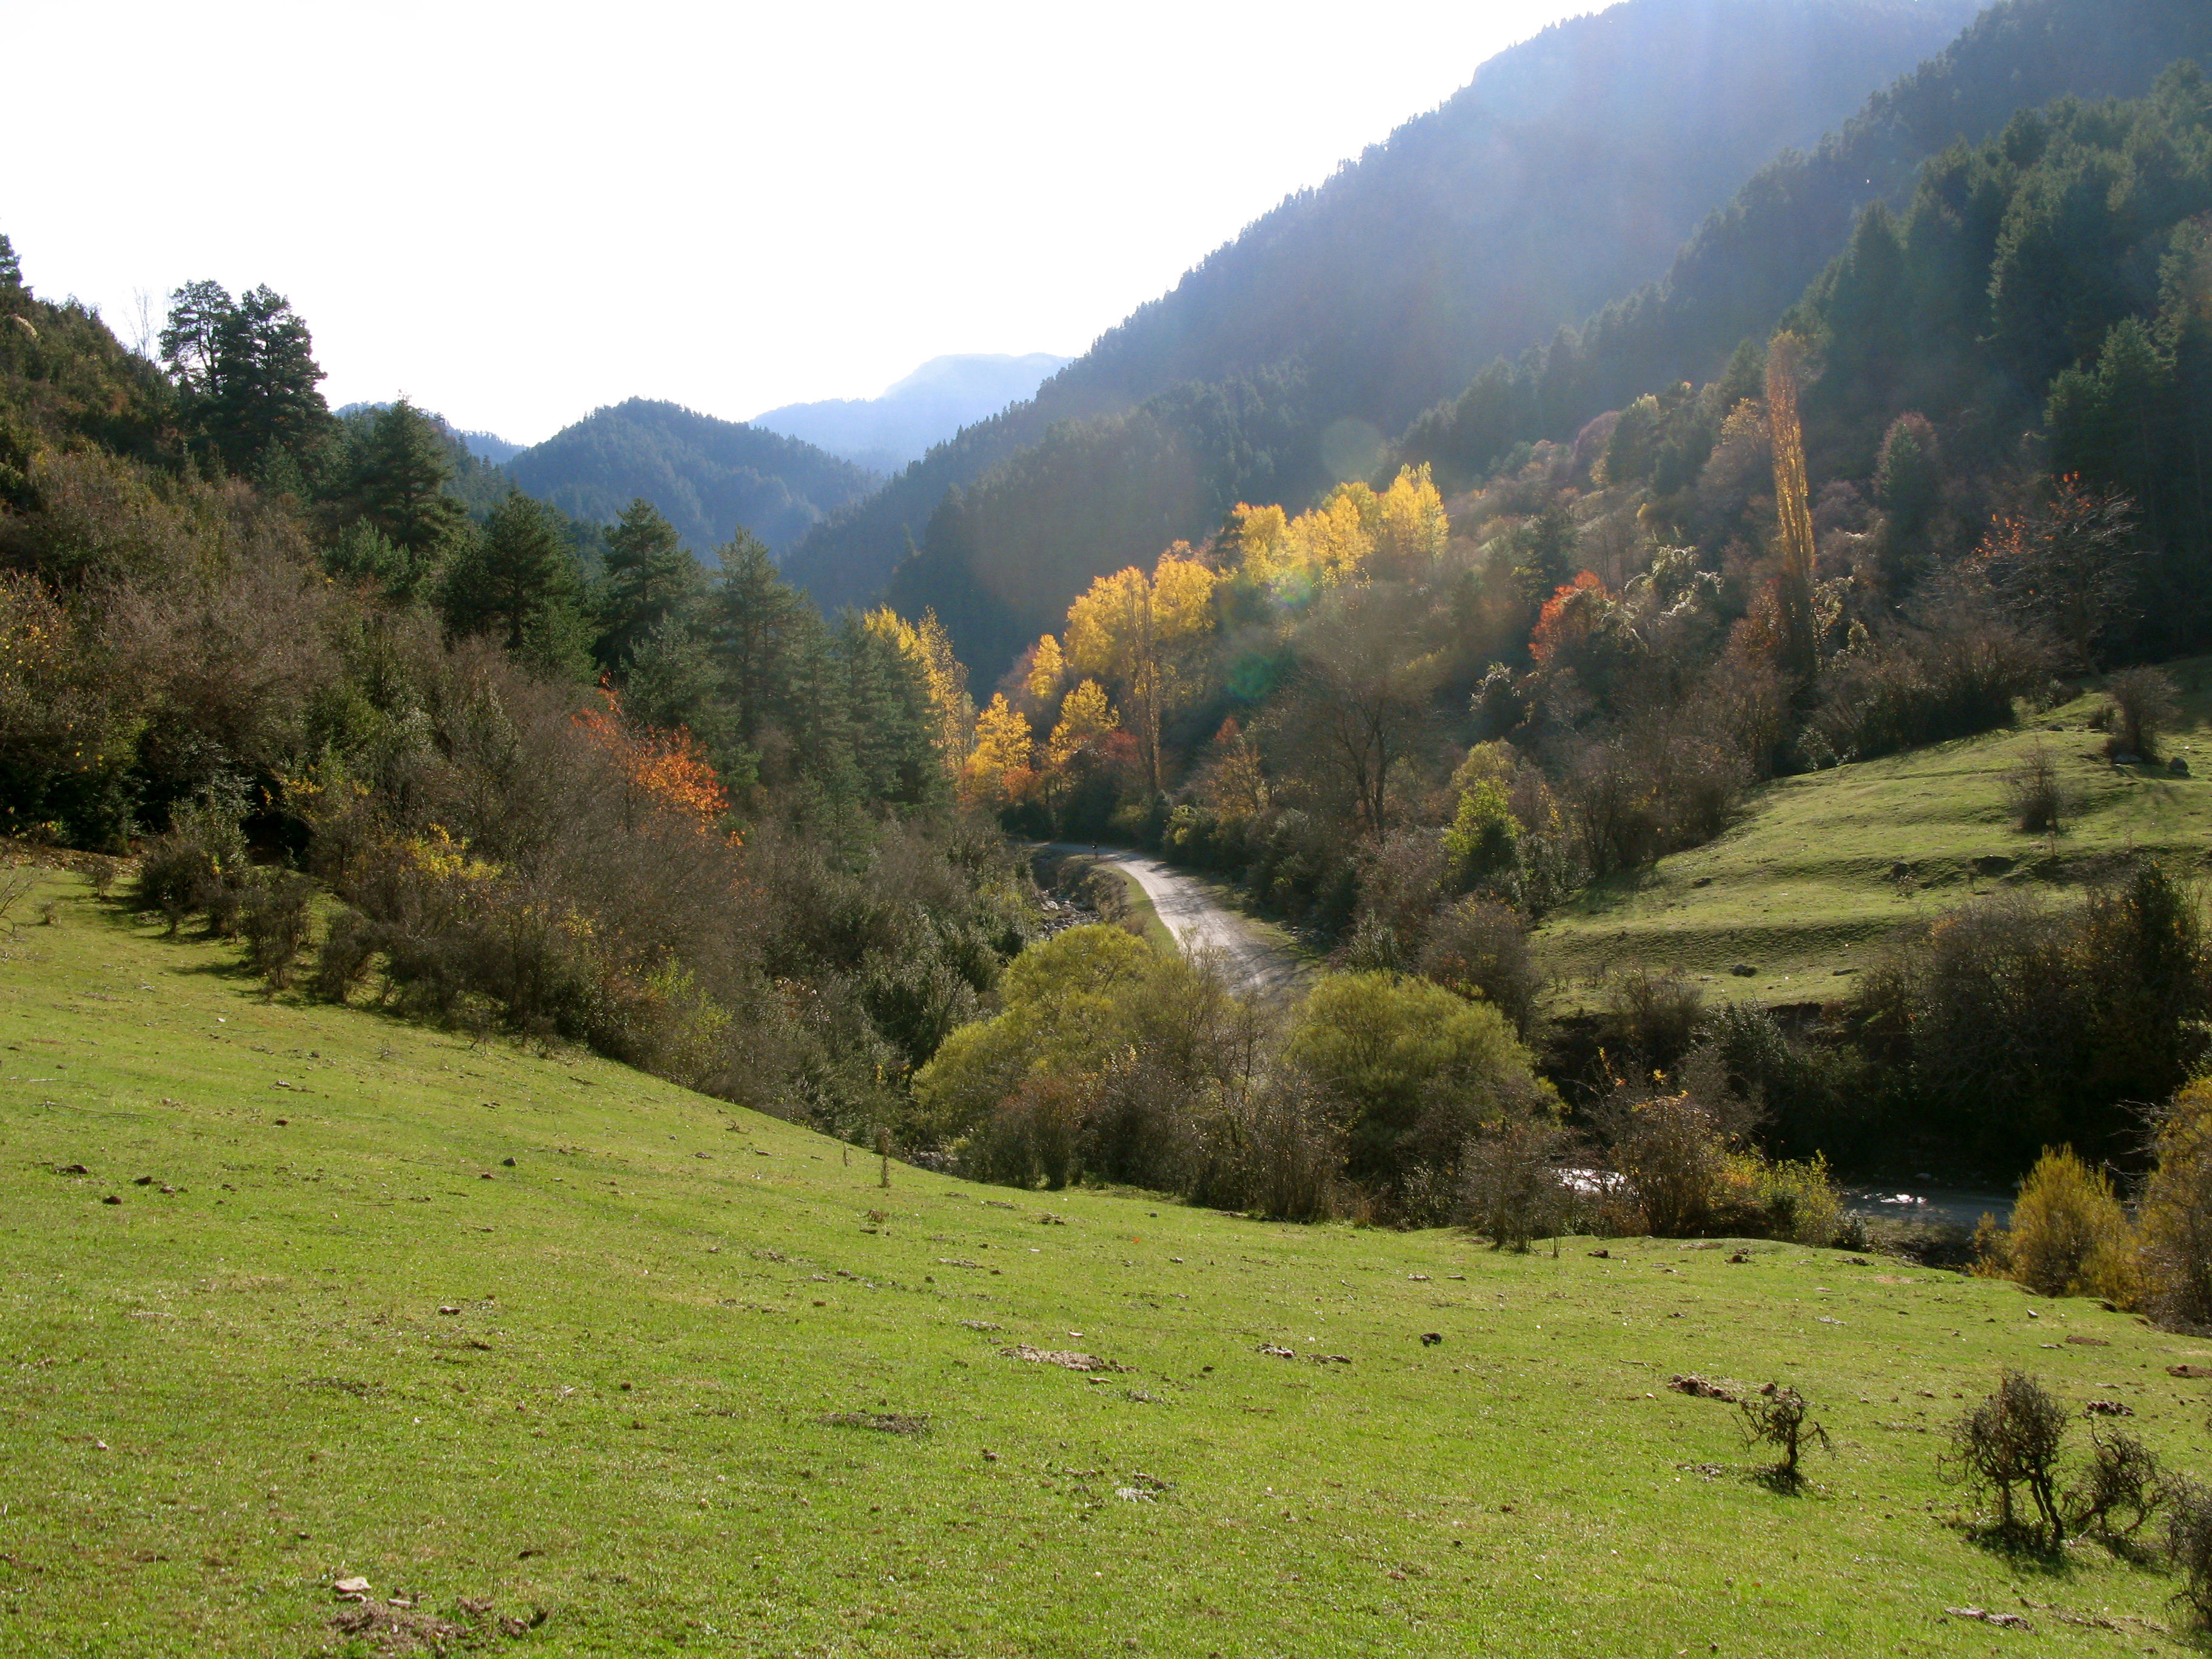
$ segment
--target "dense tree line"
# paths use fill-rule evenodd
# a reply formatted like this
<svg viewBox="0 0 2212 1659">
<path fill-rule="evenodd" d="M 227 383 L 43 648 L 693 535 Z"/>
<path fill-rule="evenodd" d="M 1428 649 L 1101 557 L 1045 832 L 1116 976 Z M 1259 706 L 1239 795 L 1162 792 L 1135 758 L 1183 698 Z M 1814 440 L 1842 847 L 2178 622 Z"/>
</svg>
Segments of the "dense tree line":
<svg viewBox="0 0 2212 1659">
<path fill-rule="evenodd" d="M 139 901 L 241 939 L 271 981 L 339 999 L 372 993 L 393 1007 L 458 1024 L 579 1042 L 705 1089 L 862 1136 L 899 1116 L 908 1074 L 982 1000 L 1034 922 L 1034 905 L 996 837 L 952 821 L 945 712 L 964 706 L 942 632 L 884 616 L 827 618 L 779 579 L 763 546 L 740 532 L 711 580 L 665 518 L 643 501 L 587 530 L 510 488 L 491 495 L 442 425 L 404 402 L 335 419 L 323 404 L 308 328 L 278 295 L 193 284 L 176 295 L 159 364 L 132 355 L 83 308 L 37 298 L 0 240 L 0 829 L 86 849 L 139 852 Z M 325 926 L 313 926 L 306 872 L 342 902 Z"/>
</svg>

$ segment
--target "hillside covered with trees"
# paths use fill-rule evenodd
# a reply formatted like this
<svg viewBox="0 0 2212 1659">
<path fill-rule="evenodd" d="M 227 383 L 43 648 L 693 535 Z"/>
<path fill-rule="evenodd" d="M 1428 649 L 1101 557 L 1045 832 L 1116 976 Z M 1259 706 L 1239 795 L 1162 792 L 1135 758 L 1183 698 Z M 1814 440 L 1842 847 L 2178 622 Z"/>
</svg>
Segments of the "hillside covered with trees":
<svg viewBox="0 0 2212 1659">
<path fill-rule="evenodd" d="M 1651 107 L 1650 131 L 1632 116 L 1645 106 L 1644 48 L 1656 52 L 1683 19 L 1668 8 L 1626 7 L 1543 37 L 1584 70 L 1576 110 L 1592 131 L 1496 125 L 1565 172 L 1523 202 L 1530 232 L 1481 183 L 1500 171 L 1494 159 L 1433 202 L 1424 193 L 1440 174 L 1411 168 L 1410 156 L 1460 153 L 1498 82 L 1486 81 L 1345 172 L 1309 202 L 1264 221 L 1186 283 L 1185 289 L 1244 298 L 1265 318 L 1269 291 L 1328 280 L 1346 246 L 1476 245 L 1504 271 L 1547 273 L 1543 316 L 1492 291 L 1480 260 L 1446 281 L 1438 261 L 1398 262 L 1401 284 L 1437 279 L 1480 329 L 1511 320 L 1506 361 L 1462 379 L 1443 367 L 1487 351 L 1471 333 L 1462 350 L 1416 294 L 1376 292 L 1340 313 L 1316 299 L 1277 331 L 1272 355 L 1224 353 L 1218 374 L 1186 352 L 1154 386 L 1123 373 L 1111 397 L 1067 401 L 1098 364 L 1151 361 L 1113 336 L 1046 386 L 1032 406 L 971 433 L 822 532 L 794 556 L 793 576 L 823 592 L 868 593 L 821 586 L 823 551 L 873 535 L 880 562 L 902 557 L 887 591 L 901 610 L 934 608 L 979 668 L 1011 655 L 1091 578 L 1174 539 L 1210 535 L 1239 500 L 1306 506 L 1348 476 L 1383 483 L 1399 460 L 1431 461 L 1446 487 L 1462 485 L 1518 437 L 1570 438 L 1588 418 L 1666 379 L 1711 380 L 1744 337 L 1763 338 L 1820 265 L 1841 249 L 1860 206 L 1908 192 L 1917 167 L 1955 138 L 1985 138 L 2014 112 L 2063 94 L 2139 95 L 2172 58 L 2212 50 L 2202 9 L 2168 0 L 2008 0 L 1982 16 L 1936 58 L 1858 110 L 1859 94 L 1830 102 L 1791 82 L 1806 58 L 1717 64 L 1711 94 Z M 1605 283 L 1580 289 L 1583 238 L 1634 246 L 1642 232 L 1619 222 L 1607 180 L 1637 178 L 1647 158 L 1736 154 L 1699 125 L 1784 87 L 1783 105 L 1836 134 L 1805 155 L 1761 150 L 1680 213 L 1645 270 L 1675 264 L 1661 283 L 1607 264 Z M 1836 38 L 1796 45 L 1851 63 L 1870 15 L 1847 9 L 1805 15 Z M 1376 198 L 1390 202 L 1386 229 L 1340 228 L 1322 247 L 1305 248 L 1289 228 L 1361 210 L 1361 225 L 1385 217 Z M 1132 339 L 1186 331 L 1182 289 L 1131 320 Z M 1450 376 L 1444 405 L 1418 420 L 1413 378 Z M 1279 242 L 1297 276 L 1260 276 Z M 1861 89 L 1875 90 L 1908 60 L 1868 69 Z M 1504 176 L 1545 178 L 1542 167 L 1516 161 Z M 1734 18 L 1709 20 L 1721 38 L 1736 40 Z M 1413 421 L 1395 455 L 1385 438 Z"/>
<path fill-rule="evenodd" d="M 1972 13 L 1966 4 L 1908 5 L 1868 0 L 1636 0 L 1553 27 L 1484 65 L 1468 88 L 1255 222 L 1044 384 L 1036 397 L 933 451 L 874 498 L 826 522 L 793 556 L 793 577 L 827 604 L 872 601 L 912 544 L 924 550 L 921 568 L 901 580 L 900 603 L 935 607 L 979 665 L 1008 655 L 1085 580 L 1149 544 L 1211 531 L 1237 499 L 1297 499 L 1374 466 L 1382 441 L 1502 351 L 1513 354 L 1663 271 L 1686 235 L 1781 148 L 1814 143 L 1878 88 L 1941 46 Z M 1047 548 L 1058 593 L 1042 612 L 1018 586 L 1021 549 Z M 1323 454 L 1324 434 L 1351 420 Z"/>
<path fill-rule="evenodd" d="M 781 556 L 827 516 L 866 497 L 881 482 L 878 475 L 805 442 L 769 429 L 705 416 L 672 404 L 635 398 L 595 412 L 509 459 L 505 470 L 524 492 L 586 523 L 611 522 L 631 501 L 645 499 L 674 527 L 684 545 L 703 559 L 743 528 Z"/>
</svg>

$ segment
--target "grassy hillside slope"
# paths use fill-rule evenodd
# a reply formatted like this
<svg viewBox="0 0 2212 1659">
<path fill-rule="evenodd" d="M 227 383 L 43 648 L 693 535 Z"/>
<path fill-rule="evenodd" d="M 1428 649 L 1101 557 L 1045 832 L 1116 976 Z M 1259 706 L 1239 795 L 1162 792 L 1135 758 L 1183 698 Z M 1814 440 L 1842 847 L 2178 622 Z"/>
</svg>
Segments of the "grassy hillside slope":
<svg viewBox="0 0 2212 1659">
<path fill-rule="evenodd" d="M 1570 1000 L 1610 971 L 1639 967 L 1688 973 L 1721 1000 L 1746 996 L 1776 1003 L 1832 1000 L 1897 928 L 1996 890 L 2075 887 L 2130 852 L 2172 857 L 2196 872 L 2212 845 L 2212 661 L 2168 665 L 2183 693 L 2184 720 L 2165 750 L 2191 763 L 2193 776 L 2171 777 L 2162 767 L 2115 769 L 2103 758 L 2104 734 L 2088 724 L 2105 698 L 2091 692 L 2011 729 L 1778 781 L 1757 792 L 1743 820 L 1719 840 L 1589 889 L 1538 931 L 1536 946 L 1547 966 L 1566 979 Z M 2008 777 L 2039 744 L 2052 752 L 2073 809 L 2056 837 L 2016 830 L 2008 808 Z"/>
<path fill-rule="evenodd" d="M 1501 1258 L 1451 1235 L 1263 1225 L 1125 1194 L 1013 1194 L 895 1165 L 884 1193 L 872 1158 L 596 1060 L 470 1042 L 356 1012 L 265 1000 L 218 946 L 171 943 L 58 876 L 0 937 L 0 1653 L 194 1655 L 406 1651 L 408 1623 L 450 1619 L 493 1650 L 570 1654 L 1771 1654 L 2021 1651 L 2019 1635 L 1946 1614 L 1966 1605 L 2026 1613 L 2038 1653 L 2101 1655 L 2157 1636 L 2171 1582 L 2086 1547 L 2049 1567 L 1985 1552 L 1954 1525 L 1962 1499 L 1933 1472 L 1941 1424 L 2008 1363 L 2033 1368 L 2070 1399 L 2125 1401 L 2147 1439 L 2199 1468 L 2205 1386 L 2166 1374 L 2212 1351 L 2078 1302 L 2033 1305 L 2013 1288 L 1761 1243 L 1748 1254 L 1651 1242 Z M 1673 1371 L 1802 1385 L 1838 1441 L 1808 1495 L 1784 1497 L 1752 1480 L 1727 1407 L 1668 1391 Z M 1129 1369 L 1087 1374 L 1000 1354 L 1010 1343 L 1097 1354 Z M 375 1601 L 337 1603 L 332 1582 L 359 1573 Z M 351 1637 L 331 1622 L 375 1610 L 380 1627 Z"/>
</svg>

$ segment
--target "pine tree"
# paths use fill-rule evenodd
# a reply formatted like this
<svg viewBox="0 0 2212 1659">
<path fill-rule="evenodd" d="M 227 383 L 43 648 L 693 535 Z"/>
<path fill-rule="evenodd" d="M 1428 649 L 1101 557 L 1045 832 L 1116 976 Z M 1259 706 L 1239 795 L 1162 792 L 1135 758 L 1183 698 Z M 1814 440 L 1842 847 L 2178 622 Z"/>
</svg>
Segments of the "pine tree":
<svg viewBox="0 0 2212 1659">
<path fill-rule="evenodd" d="M 404 398 L 354 426 L 346 477 L 339 497 L 343 512 L 371 527 L 398 552 L 386 586 L 401 598 L 414 594 L 465 532 L 466 515 L 459 502 L 445 492 L 453 472 L 446 444 L 433 419 Z"/>
<path fill-rule="evenodd" d="M 763 543 L 743 530 L 720 550 L 720 574 L 707 607 L 707 624 L 711 649 L 720 671 L 722 696 L 732 706 L 736 740 L 756 747 L 763 728 L 777 717 L 785 701 L 788 669 L 808 621 L 820 627 L 803 599 L 781 579 Z"/>
<path fill-rule="evenodd" d="M 281 448 L 298 460 L 313 453 L 328 436 L 331 418 L 317 386 L 325 375 L 314 361 L 308 327 L 283 298 L 264 285 L 250 291 L 231 305 L 216 284 L 193 284 L 179 294 L 187 304 L 188 328 L 180 328 L 178 311 L 162 337 L 162 349 L 190 390 L 205 392 L 202 419 L 222 459 L 235 472 L 248 473 L 266 453 Z"/>
<path fill-rule="evenodd" d="M 552 518 L 539 503 L 515 490 L 490 515 L 481 536 L 456 559 L 448 572 L 441 597 L 446 627 L 455 635 L 489 634 L 497 635 L 508 651 L 536 658 L 558 654 L 574 629 L 576 583 L 574 560 Z"/>
<path fill-rule="evenodd" d="M 687 622 L 704 596 L 705 574 L 669 521 L 648 501 L 641 497 L 632 501 L 608 535 L 599 619 L 601 630 L 594 653 L 610 668 L 621 668 L 632 659 L 645 640 L 668 621 Z"/>
<path fill-rule="evenodd" d="M 19 258 L 9 238 L 3 234 L 0 234 L 0 288 L 18 288 L 23 285 Z"/>
</svg>

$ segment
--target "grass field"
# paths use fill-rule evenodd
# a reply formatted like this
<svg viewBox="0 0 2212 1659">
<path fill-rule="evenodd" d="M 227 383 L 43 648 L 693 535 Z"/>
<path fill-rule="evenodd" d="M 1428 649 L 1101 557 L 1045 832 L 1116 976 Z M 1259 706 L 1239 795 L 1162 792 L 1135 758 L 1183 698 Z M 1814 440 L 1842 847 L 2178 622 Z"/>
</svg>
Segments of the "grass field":
<svg viewBox="0 0 2212 1659">
<path fill-rule="evenodd" d="M 2103 735 L 2087 724 L 2104 698 L 2094 692 L 2005 731 L 1774 781 L 1756 793 L 1741 823 L 1716 842 L 1662 860 L 1654 868 L 1594 886 L 1549 919 L 1535 937 L 1541 960 L 1564 981 L 1569 1004 L 1611 970 L 1676 969 L 1703 981 L 1712 998 L 1802 1002 L 1833 1000 L 1848 990 L 1848 979 L 1904 922 L 1930 916 L 2000 886 L 2075 886 L 2132 851 L 2172 857 L 2197 870 L 2212 846 L 2212 665 L 2201 660 L 2168 665 L 2185 690 L 2185 720 L 2168 749 L 2191 763 L 2194 776 L 2171 777 L 2161 769 L 2114 769 L 2102 757 Z M 2037 744 L 2052 753 L 2074 809 L 2057 836 L 2022 834 L 2008 809 L 2007 778 Z"/>
<path fill-rule="evenodd" d="M 218 945 L 169 942 L 58 876 L 52 917 L 0 943 L 0 1654 L 288 1655 L 410 1651 L 409 1626 L 444 1619 L 513 1652 L 1079 1656 L 2085 1654 L 2167 1650 L 2169 1578 L 2083 1546 L 2050 1563 L 1993 1553 L 1961 1530 L 1966 1500 L 1935 1473 L 1942 1425 L 2008 1364 L 2038 1371 L 2071 1401 L 2119 1401 L 2148 1440 L 2203 1474 L 2207 1383 L 2170 1378 L 2169 1364 L 2212 1362 L 2212 1345 L 2166 1336 L 2086 1302 L 2034 1304 L 2012 1287 L 1767 1243 L 1732 1250 L 1644 1241 L 1500 1257 L 1453 1235 L 1265 1225 L 1126 1193 L 1023 1194 L 970 1185 L 873 1158 L 597 1060 L 422 1031 L 362 1012 L 266 1000 Z M 1759 1485 L 1725 1405 L 1669 1391 L 1672 1373 L 1800 1385 L 1837 1440 L 1802 1496 Z M 1086 1373 L 1003 1354 L 1007 1344 L 1093 1354 L 1125 1369 Z M 1967 1605 L 2026 1615 L 2033 1636 L 1947 1614 Z M 335 1601 L 336 1579 L 365 1577 L 371 1603 Z"/>
</svg>

